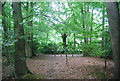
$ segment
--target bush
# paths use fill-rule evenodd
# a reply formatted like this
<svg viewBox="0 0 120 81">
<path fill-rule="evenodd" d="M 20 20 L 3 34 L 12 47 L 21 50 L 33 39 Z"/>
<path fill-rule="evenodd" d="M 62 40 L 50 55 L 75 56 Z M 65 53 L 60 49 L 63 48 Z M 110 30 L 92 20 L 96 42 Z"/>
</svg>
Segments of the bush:
<svg viewBox="0 0 120 81">
<path fill-rule="evenodd" d="M 106 52 L 102 55 L 99 57 L 102 58 L 113 59 L 113 56 L 112 49 L 108 49 L 110 50 L 106 50 Z"/>
<path fill-rule="evenodd" d="M 46 54 L 56 54 L 57 52 L 57 48 L 58 46 L 54 43 L 41 43 L 39 49 L 41 53 Z"/>
<path fill-rule="evenodd" d="M 36 41 L 38 40 L 34 40 L 31 45 L 32 50 L 32 54 L 34 54 L 38 53 L 38 49 L 40 44 Z"/>
</svg>

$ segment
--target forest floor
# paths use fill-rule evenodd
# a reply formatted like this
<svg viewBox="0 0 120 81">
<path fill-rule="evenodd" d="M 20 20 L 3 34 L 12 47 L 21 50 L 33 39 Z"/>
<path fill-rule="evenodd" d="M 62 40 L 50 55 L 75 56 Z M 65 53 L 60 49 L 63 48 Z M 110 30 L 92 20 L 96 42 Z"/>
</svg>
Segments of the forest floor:
<svg viewBox="0 0 120 81">
<path fill-rule="evenodd" d="M 113 78 L 113 68 L 114 64 L 112 60 L 107 60 L 107 67 L 106 69 L 104 68 L 105 64 L 104 59 L 96 57 L 83 57 L 78 55 L 74 55 L 74 57 L 73 57 L 69 55 L 68 57 L 68 61 L 66 64 L 66 58 L 64 54 L 62 57 L 59 55 L 56 56 L 52 55 L 45 55 L 43 56 L 38 56 L 27 60 L 27 65 L 30 71 L 35 74 L 39 74 L 43 76 L 43 79 L 100 79 L 109 78 L 109 79 Z"/>
</svg>

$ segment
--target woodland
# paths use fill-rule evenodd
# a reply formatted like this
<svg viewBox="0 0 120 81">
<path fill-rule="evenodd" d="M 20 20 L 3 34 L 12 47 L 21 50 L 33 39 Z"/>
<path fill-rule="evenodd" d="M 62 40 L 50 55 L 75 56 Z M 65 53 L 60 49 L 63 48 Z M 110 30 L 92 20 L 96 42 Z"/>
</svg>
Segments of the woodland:
<svg viewBox="0 0 120 81">
<path fill-rule="evenodd" d="M 54 1 L 52 2 L 0 2 L 0 5 L 2 5 L 2 14 L 0 17 L 2 20 L 2 80 L 11 79 L 68 79 L 120 79 L 120 53 L 119 49 L 120 45 L 120 38 L 119 34 L 120 30 L 119 10 L 120 6 L 119 2 L 70 2 L 64 1 L 66 2 L 61 2 Z"/>
</svg>

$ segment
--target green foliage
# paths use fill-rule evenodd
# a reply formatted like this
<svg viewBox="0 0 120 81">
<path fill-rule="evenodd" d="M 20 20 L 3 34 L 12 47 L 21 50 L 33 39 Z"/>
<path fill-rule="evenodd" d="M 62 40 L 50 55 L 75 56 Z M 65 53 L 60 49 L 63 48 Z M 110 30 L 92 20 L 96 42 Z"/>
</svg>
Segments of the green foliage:
<svg viewBox="0 0 120 81">
<path fill-rule="evenodd" d="M 30 46 L 32 50 L 32 54 L 37 54 L 38 52 L 39 44 L 37 40 L 35 39 L 31 41 L 31 45 Z"/>
<path fill-rule="evenodd" d="M 57 46 L 58 48 L 57 44 L 51 42 L 49 43 L 44 43 L 44 42 L 40 44 L 39 51 L 44 54 L 56 54 L 57 52 Z"/>
<path fill-rule="evenodd" d="M 104 34 L 104 41 L 101 42 L 104 42 L 104 47 L 100 48 L 103 50 L 101 51 L 105 51 L 102 56 L 101 54 L 102 59 L 103 58 L 113 59 L 112 46 L 111 47 L 112 43 L 111 45 L 110 35 L 109 31 L 105 31 Z"/>
<path fill-rule="evenodd" d="M 95 72 L 93 73 L 92 74 L 92 75 L 97 77 L 99 79 L 105 79 L 106 77 L 104 73 L 102 72 Z"/>
<path fill-rule="evenodd" d="M 82 48 L 79 46 L 76 47 L 77 44 L 76 43 L 74 44 L 74 42 L 68 42 L 67 49 L 68 51 L 67 51 L 68 54 L 82 54 Z M 75 46 L 74 45 L 75 45 Z"/>
<path fill-rule="evenodd" d="M 63 41 L 58 40 L 62 37 L 58 36 L 64 33 L 68 33 L 70 38 L 67 40 L 68 44 L 68 50 L 70 50 L 72 54 L 73 53 L 77 50 L 81 50 L 83 51 L 87 49 L 88 49 L 89 53 L 96 54 L 102 53 L 100 50 L 100 46 L 98 42 L 93 42 L 96 41 L 100 41 L 97 39 L 102 37 L 101 33 L 103 32 L 102 28 L 103 24 L 101 20 L 103 16 L 105 19 L 107 16 L 106 14 L 101 16 L 100 14 L 104 11 L 106 12 L 104 3 L 89 3 L 91 2 L 83 3 L 79 3 L 65 2 L 65 4 L 57 2 L 45 3 L 47 2 L 39 2 L 41 3 L 36 3 L 32 5 L 34 6 L 30 6 L 30 2 L 28 5 L 28 11 L 27 8 L 27 3 L 22 3 L 22 8 L 23 18 L 32 14 L 36 14 L 38 15 L 34 15 L 25 19 L 24 18 L 22 23 L 23 23 L 25 27 L 24 28 L 26 36 L 28 35 L 28 36 L 33 34 L 34 38 L 38 40 L 34 41 L 33 42 L 32 49 L 35 50 L 34 53 L 38 51 L 38 46 L 41 50 L 42 48 L 38 43 L 38 42 L 41 43 L 42 42 L 51 40 L 51 38 L 56 39 L 57 39 L 58 49 L 58 50 L 62 50 L 62 47 L 58 43 Z M 73 39 L 74 38 L 73 33 L 76 33 L 76 37 L 75 40 L 79 40 L 74 44 L 77 45 L 78 43 L 81 45 L 79 46 L 69 45 L 69 41 L 72 42 L 74 41 L 70 39 Z M 4 8 L 6 10 L 4 11 L 8 13 L 12 12 L 12 8 L 10 6 L 11 3 L 7 3 Z M 87 44 L 82 43 L 84 40 L 84 38 L 91 38 L 95 39 L 91 41 L 93 41 L 90 45 L 89 43 Z M 5 14 L 8 15 L 4 18 L 7 20 L 10 19 L 8 20 L 12 21 L 12 15 L 10 14 Z M 10 38 L 7 39 L 9 39 L 8 41 L 10 42 L 6 43 L 4 41 L 5 45 L 14 45 L 11 42 Z M 28 21 L 32 21 L 33 22 L 33 26 L 29 26 L 27 25 Z M 83 15 L 81 8 L 85 8 L 83 10 Z M 85 26 L 85 28 L 83 28 L 83 23 Z M 56 43 L 55 39 L 54 41 L 53 39 L 52 41 Z M 107 26 L 105 30 L 109 29 L 107 28 Z M 91 32 L 91 28 L 92 26 L 92 30 Z M 15 42 L 18 40 L 14 40 Z M 56 7 L 56 8 L 54 7 L 55 5 Z M 83 19 L 84 20 L 84 24 L 83 21 Z M 106 20 L 105 23 L 107 23 Z M 48 45 L 45 46 L 48 47 Z M 92 18 L 93 15 L 93 20 Z M 56 37 L 55 35 L 56 33 Z M 96 45 L 96 49 L 95 47 Z M 49 47 L 48 49 L 50 49 Z M 98 52 L 97 50 L 98 48 Z M 84 19 L 83 18 L 84 16 Z M 34 19 L 31 19 L 32 18 Z M 12 24 L 13 26 L 13 23 Z M 13 28 L 12 29 L 13 31 Z M 31 39 L 30 40 L 31 42 Z M 47 48 L 46 49 L 47 51 Z"/>
<path fill-rule="evenodd" d="M 6 46 L 13 46 L 16 41 L 14 38 L 16 37 L 14 34 L 14 32 L 10 30 L 9 30 L 5 32 L 4 33 L 6 37 L 3 38 L 7 40 L 5 40 L 3 41 L 3 45 Z"/>
<path fill-rule="evenodd" d="M 20 36 L 17 38 L 24 38 L 29 44 L 32 51 L 32 54 L 37 54 L 41 53 L 46 54 L 58 54 L 63 53 L 64 49 L 63 48 L 62 34 L 67 34 L 67 42 L 66 40 L 67 46 L 67 52 L 65 53 L 72 54 L 83 54 L 85 50 L 86 51 L 93 56 L 101 56 L 109 58 L 112 58 L 112 51 L 109 33 L 109 29 L 108 25 L 106 12 L 105 7 L 105 3 L 95 3 L 85 2 L 87 3 L 82 2 L 78 3 L 79 2 L 64 2 L 66 3 L 60 2 L 49 2 L 51 3 L 46 2 L 42 2 L 34 3 L 33 6 L 30 6 L 30 1 L 28 4 L 23 2 L 21 8 L 22 12 L 23 22 L 18 23 L 24 25 L 24 29 L 19 32 L 24 32 L 24 36 Z M 3 25 L 4 30 L 3 32 L 2 55 L 6 57 L 9 53 L 12 60 L 13 58 L 12 63 L 14 60 L 14 55 L 15 49 L 14 44 L 18 41 L 14 39 L 19 35 L 14 34 L 14 27 L 13 16 L 12 12 L 15 12 L 12 9 L 11 4 L 13 3 L 6 2 L 6 3 L 3 8 L 5 12 L 3 16 L 0 16 L 0 18 L 1 18 L 6 21 L 6 28 Z M 27 74 L 21 78 L 31 79 L 35 79 L 39 77 L 40 78 L 39 76 Z M 94 73 L 94 75 L 97 75 L 100 79 L 104 78 L 104 74 L 99 72 Z M 104 47 L 101 46 L 102 42 L 104 42 Z M 32 22 L 32 25 L 28 25 L 29 22 Z M 101 14 L 104 10 L 105 14 Z M 102 38 L 103 36 L 105 40 L 100 39 Z M 85 41 L 85 39 L 88 39 L 88 42 Z M 6 48 L 7 47 L 10 49 L 6 50 Z M 4 65 L 7 65 L 6 61 Z M 104 18 L 104 23 L 103 20 L 103 16 Z M 103 30 L 103 26 L 104 24 L 104 28 Z M 5 29 L 7 29 L 7 31 L 5 31 Z M 23 58 L 21 59 L 25 59 L 27 58 Z M 27 17 L 29 18 L 24 18 Z M 30 37 L 29 39 L 27 38 Z"/>
<path fill-rule="evenodd" d="M 100 57 L 102 58 L 113 59 L 113 54 L 111 46 L 110 47 L 105 49 L 105 51 Z"/>
</svg>

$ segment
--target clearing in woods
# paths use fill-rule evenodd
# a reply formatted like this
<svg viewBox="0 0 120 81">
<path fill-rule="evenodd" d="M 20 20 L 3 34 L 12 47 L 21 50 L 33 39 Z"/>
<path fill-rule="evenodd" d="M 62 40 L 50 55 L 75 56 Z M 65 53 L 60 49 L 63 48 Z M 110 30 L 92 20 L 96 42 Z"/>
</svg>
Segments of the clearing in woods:
<svg viewBox="0 0 120 81">
<path fill-rule="evenodd" d="M 107 60 L 107 67 L 106 69 L 104 68 L 105 62 L 104 64 L 104 59 L 99 58 L 95 57 L 83 57 L 80 55 L 74 55 L 74 57 L 68 56 L 68 61 L 66 65 L 66 58 L 64 54 L 62 57 L 59 55 L 53 56 L 55 55 L 44 55 L 42 56 L 35 57 L 31 59 L 28 59 L 27 61 L 27 65 L 29 69 L 32 73 L 39 74 L 43 76 L 44 76 L 45 79 L 96 79 L 111 78 L 109 79 L 113 78 L 113 65 L 114 67 L 113 61 L 109 60 Z"/>
</svg>

